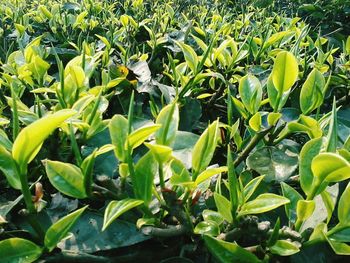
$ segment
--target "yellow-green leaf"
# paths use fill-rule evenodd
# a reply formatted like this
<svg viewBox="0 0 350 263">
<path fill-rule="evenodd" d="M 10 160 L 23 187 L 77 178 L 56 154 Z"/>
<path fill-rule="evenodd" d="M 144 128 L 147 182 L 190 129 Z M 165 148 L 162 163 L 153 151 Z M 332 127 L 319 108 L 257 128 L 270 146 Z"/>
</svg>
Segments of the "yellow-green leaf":
<svg viewBox="0 0 350 263">
<path fill-rule="evenodd" d="M 22 130 L 17 137 L 14 143 L 12 151 L 12 155 L 17 164 L 21 167 L 25 166 L 32 160 L 33 160 L 40 149 L 42 144 L 47 137 L 67 119 L 74 115 L 77 111 L 69 110 L 61 110 L 53 114 L 48 115 L 34 122 Z"/>
<path fill-rule="evenodd" d="M 272 72 L 272 78 L 273 84 L 280 94 L 287 91 L 293 86 L 296 81 L 298 77 L 299 70 L 298 69 L 298 64 L 297 60 L 293 54 L 287 51 L 283 51 L 278 54 L 274 63 L 274 64 Z"/>
</svg>

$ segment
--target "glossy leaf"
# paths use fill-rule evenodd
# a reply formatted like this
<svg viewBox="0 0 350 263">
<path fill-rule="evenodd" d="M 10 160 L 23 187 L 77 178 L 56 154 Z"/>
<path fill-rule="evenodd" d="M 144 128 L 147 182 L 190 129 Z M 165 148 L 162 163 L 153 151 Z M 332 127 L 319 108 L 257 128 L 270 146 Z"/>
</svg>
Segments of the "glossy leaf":
<svg viewBox="0 0 350 263">
<path fill-rule="evenodd" d="M 225 197 L 215 192 L 214 195 L 214 197 L 215 203 L 219 213 L 223 216 L 224 219 L 230 223 L 234 222 L 233 221 L 233 218 L 231 210 L 231 204 L 229 200 Z"/>
<path fill-rule="evenodd" d="M 196 178 L 195 183 L 198 185 L 203 182 L 207 180 L 211 177 L 218 174 L 225 172 L 227 172 L 228 168 L 226 167 L 220 167 L 218 168 L 209 168 L 206 170 L 205 170 Z"/>
<path fill-rule="evenodd" d="M 227 242 L 205 235 L 204 238 L 205 243 L 211 254 L 216 258 L 218 262 L 224 263 L 241 262 L 245 262 L 254 263 L 261 262 L 256 256 L 238 245 L 234 243 Z"/>
<path fill-rule="evenodd" d="M 310 217 L 313 213 L 315 209 L 315 201 L 313 200 L 310 201 L 306 200 L 299 200 L 297 203 L 297 216 L 298 220 L 300 220 L 304 221 Z"/>
<path fill-rule="evenodd" d="M 273 246 L 268 249 L 272 252 L 270 253 L 276 254 L 282 256 L 289 256 L 297 253 L 300 251 L 298 246 L 291 242 L 286 240 L 278 240 Z"/>
<path fill-rule="evenodd" d="M 262 122 L 261 118 L 261 114 L 258 112 L 256 113 L 251 117 L 249 121 L 249 125 L 255 132 L 259 132 L 261 128 Z"/>
<path fill-rule="evenodd" d="M 145 143 L 145 144 L 150 150 L 159 164 L 163 164 L 167 162 L 168 162 L 171 157 L 172 153 L 172 148 L 167 146 L 155 144 Z"/>
<path fill-rule="evenodd" d="M 20 167 L 26 166 L 36 155 L 39 151 L 45 139 L 57 128 L 67 119 L 73 116 L 76 112 L 72 110 L 62 110 L 55 113 L 44 117 L 34 122 L 22 130 L 17 137 L 14 143 L 12 151 L 12 155 L 14 159 Z"/>
<path fill-rule="evenodd" d="M 287 51 L 281 51 L 277 56 L 275 61 L 274 64 L 272 72 L 272 80 L 273 84 L 280 94 L 282 94 L 287 91 L 290 90 L 296 81 L 298 77 L 298 63 L 296 59 L 293 54 Z"/>
<path fill-rule="evenodd" d="M 184 57 L 188 66 L 192 71 L 195 75 L 197 72 L 197 67 L 199 63 L 199 60 L 197 55 L 191 46 L 181 42 L 175 41 L 175 42 L 181 49 L 184 55 Z"/>
<path fill-rule="evenodd" d="M 125 142 L 127 140 L 128 132 L 128 120 L 124 117 L 121 115 L 115 115 L 111 120 L 109 124 L 109 129 L 111 140 L 114 146 L 115 146 L 115 150 L 114 151 L 116 156 L 121 162 L 125 162 L 126 155 Z"/>
<path fill-rule="evenodd" d="M 16 164 L 12 157 L 10 152 L 7 150 L 1 145 L 0 146 L 0 170 L 2 171 L 6 178 L 9 184 L 14 188 L 20 190 L 21 188 L 21 184 L 19 176 L 17 171 Z"/>
<path fill-rule="evenodd" d="M 312 161 L 320 152 L 324 143 L 323 138 L 318 138 L 309 141 L 304 145 L 300 153 L 299 169 L 300 179 L 300 183 L 302 188 L 304 192 L 308 194 L 311 190 L 312 188 L 313 178 L 313 174 L 311 169 L 311 165 Z"/>
<path fill-rule="evenodd" d="M 126 147 L 128 146 L 132 149 L 133 149 L 141 145 L 144 141 L 148 139 L 150 135 L 151 135 L 161 127 L 161 125 L 155 124 L 156 125 L 152 125 L 143 127 L 140 128 L 128 135 L 127 140 L 127 144 L 125 145 Z"/>
<path fill-rule="evenodd" d="M 103 231 L 116 219 L 121 215 L 131 209 L 140 205 L 144 203 L 142 200 L 132 199 L 122 199 L 124 200 L 115 201 L 111 201 L 108 205 L 105 210 L 103 225 L 102 230 Z"/>
<path fill-rule="evenodd" d="M 350 163 L 343 158 L 339 155 L 332 153 L 321 153 L 312 160 L 311 169 L 314 175 L 321 183 L 324 179 L 328 182 L 338 182 L 350 178 Z"/>
<path fill-rule="evenodd" d="M 254 76 L 252 75 L 246 75 L 240 79 L 239 88 L 239 93 L 243 103 L 245 107 L 251 114 L 255 114 L 258 110 L 259 109 L 262 97 L 262 89 L 260 81 Z"/>
<path fill-rule="evenodd" d="M 87 207 L 87 206 L 84 207 L 75 211 L 60 219 L 52 225 L 50 227 L 46 232 L 44 242 L 46 248 L 50 251 L 52 251 L 63 238 L 65 238 L 69 231 Z"/>
<path fill-rule="evenodd" d="M 269 211 L 286 204 L 290 203 L 290 200 L 284 197 L 274 194 L 266 193 L 260 195 L 255 199 L 246 203 L 242 206 L 238 216 L 248 215 L 253 214 L 258 214 L 263 213 Z"/>
<path fill-rule="evenodd" d="M 281 184 L 282 192 L 283 196 L 289 199 L 290 201 L 290 203 L 285 205 L 285 208 L 286 214 L 290 221 L 295 223 L 297 215 L 297 204 L 299 200 L 303 200 L 303 198 L 301 194 L 292 187 L 287 184 L 283 182 Z"/>
<path fill-rule="evenodd" d="M 203 219 L 206 221 L 211 221 L 215 222 L 219 225 L 223 223 L 224 219 L 222 215 L 218 212 L 212 210 L 206 209 L 202 212 Z"/>
<path fill-rule="evenodd" d="M 323 91 L 325 84 L 325 79 L 319 70 L 315 69 L 313 69 L 309 75 L 304 83 L 300 92 L 300 105 L 301 109 L 304 114 L 308 114 L 321 105 L 323 101 Z"/>
<path fill-rule="evenodd" d="M 85 189 L 84 182 L 84 176 L 81 170 L 76 166 L 72 164 L 57 161 L 53 161 L 47 160 L 45 166 L 46 171 L 48 178 L 53 186 L 62 193 L 75 198 L 86 198 L 87 196 Z"/>
<path fill-rule="evenodd" d="M 205 170 L 206 168 L 209 164 L 213 156 L 215 149 L 216 148 L 219 134 L 219 122 L 215 121 L 206 129 L 200 137 L 196 144 L 195 144 L 193 152 L 192 164 L 192 168 L 194 172 L 194 174 L 198 174 Z"/>
<path fill-rule="evenodd" d="M 326 143 L 325 147 L 327 152 L 336 152 L 338 141 L 338 128 L 337 113 L 336 100 L 334 96 L 333 103 L 332 112 L 330 118 L 329 126 L 328 131 Z"/>
<path fill-rule="evenodd" d="M 209 220 L 210 221 L 203 221 L 198 223 L 194 229 L 194 233 L 197 234 L 204 235 L 216 236 L 220 234 L 220 229 L 217 223 Z"/>
<path fill-rule="evenodd" d="M 265 176 L 263 175 L 261 176 L 256 177 L 250 181 L 249 182 L 244 188 L 243 193 L 244 198 L 245 202 L 249 200 L 254 193 L 257 188 L 260 184 L 262 180 L 263 180 Z"/>
<path fill-rule="evenodd" d="M 168 105 L 162 109 L 157 117 L 156 122 L 156 124 L 160 124 L 161 125 L 160 129 L 156 131 L 155 136 L 157 144 L 160 144 L 169 146 L 170 145 L 174 142 L 178 128 L 179 124 L 179 109 L 177 104 L 173 102 L 173 104 Z"/>
<path fill-rule="evenodd" d="M 137 163 L 135 167 L 135 174 L 132 178 L 133 187 L 136 198 L 143 200 L 147 206 L 151 200 L 152 196 L 152 191 L 153 181 L 158 169 L 158 164 L 155 159 L 152 153 L 149 152 L 143 156 Z"/>
<path fill-rule="evenodd" d="M 343 193 L 339 200 L 338 211 L 338 219 L 340 223 L 346 225 L 346 224 L 350 224 L 350 183 L 349 183 Z"/>
<path fill-rule="evenodd" d="M 0 241 L 0 248 L 1 262 L 6 263 L 30 263 L 36 261 L 40 257 L 42 253 L 42 249 L 38 246 L 32 242 L 28 240 L 20 238 L 11 238 Z"/>
</svg>

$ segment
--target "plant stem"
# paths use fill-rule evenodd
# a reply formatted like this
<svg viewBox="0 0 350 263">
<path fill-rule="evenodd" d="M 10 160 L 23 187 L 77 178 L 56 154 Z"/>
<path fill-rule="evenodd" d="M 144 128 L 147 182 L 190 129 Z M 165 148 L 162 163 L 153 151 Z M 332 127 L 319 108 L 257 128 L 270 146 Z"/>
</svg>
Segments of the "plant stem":
<svg viewBox="0 0 350 263">
<path fill-rule="evenodd" d="M 158 170 L 160 183 L 161 189 L 164 189 L 165 187 L 164 174 L 163 167 L 162 163 L 159 163 L 159 165 Z"/>
<path fill-rule="evenodd" d="M 238 157 L 234 162 L 234 167 L 236 167 L 243 161 L 247 158 L 249 154 L 255 147 L 260 141 L 260 140 L 264 138 L 264 136 L 270 132 L 274 126 L 272 126 L 260 132 L 255 134 L 253 138 L 252 138 L 250 142 L 244 149 Z"/>
</svg>

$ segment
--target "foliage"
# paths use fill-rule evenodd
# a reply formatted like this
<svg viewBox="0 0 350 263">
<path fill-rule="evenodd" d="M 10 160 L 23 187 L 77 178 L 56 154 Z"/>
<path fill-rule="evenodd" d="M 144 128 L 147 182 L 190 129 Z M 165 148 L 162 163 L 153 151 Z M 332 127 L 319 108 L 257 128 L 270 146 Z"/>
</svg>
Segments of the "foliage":
<svg viewBox="0 0 350 263">
<path fill-rule="evenodd" d="M 305 1 L 214 1 L 196 0 L 150 1 L 146 0 L 100 1 L 13 0 L 0 2 L 0 201 L 0 253 L 3 262 L 50 262 L 79 260 L 89 262 L 155 260 L 142 246 L 150 245 L 152 253 L 165 262 L 180 260 L 187 262 L 278 262 L 287 259 L 293 262 L 302 262 L 314 248 L 325 247 L 318 253 L 339 259 L 349 254 L 350 208 L 348 200 L 350 195 L 350 95 L 350 38 L 346 22 L 349 15 L 349 4 L 345 1 L 320 1 L 310 4 Z M 339 21 L 334 20 L 334 8 L 339 9 Z"/>
</svg>

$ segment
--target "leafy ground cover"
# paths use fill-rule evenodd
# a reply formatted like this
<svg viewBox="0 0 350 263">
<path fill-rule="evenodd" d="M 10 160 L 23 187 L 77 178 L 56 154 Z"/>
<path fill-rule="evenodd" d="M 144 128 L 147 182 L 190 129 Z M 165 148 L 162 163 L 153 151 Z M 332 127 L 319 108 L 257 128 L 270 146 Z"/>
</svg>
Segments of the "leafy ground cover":
<svg viewBox="0 0 350 263">
<path fill-rule="evenodd" d="M 343 262 L 350 253 L 350 93 L 350 49 L 349 24 L 350 2 L 345 0 L 317 1 L 311 4 L 307 1 L 192 1 L 182 0 L 166 1 L 128 0 L 108 1 L 0 0 L 0 248 L 1 262 L 187 262 Z"/>
</svg>

